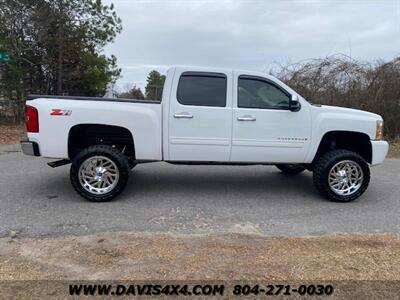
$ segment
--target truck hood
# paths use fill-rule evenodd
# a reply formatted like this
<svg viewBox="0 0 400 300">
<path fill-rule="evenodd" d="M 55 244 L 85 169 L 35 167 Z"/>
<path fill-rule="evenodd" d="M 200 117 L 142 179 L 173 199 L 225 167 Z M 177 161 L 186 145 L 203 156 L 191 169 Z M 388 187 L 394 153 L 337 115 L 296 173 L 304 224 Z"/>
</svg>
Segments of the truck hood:
<svg viewBox="0 0 400 300">
<path fill-rule="evenodd" d="M 338 113 L 343 114 L 355 116 L 370 118 L 373 118 L 377 120 L 382 120 L 382 118 L 380 115 L 373 113 L 361 110 L 348 108 L 333 106 L 325 105 L 321 105 L 319 106 L 315 106 L 318 110 L 326 112 Z"/>
</svg>

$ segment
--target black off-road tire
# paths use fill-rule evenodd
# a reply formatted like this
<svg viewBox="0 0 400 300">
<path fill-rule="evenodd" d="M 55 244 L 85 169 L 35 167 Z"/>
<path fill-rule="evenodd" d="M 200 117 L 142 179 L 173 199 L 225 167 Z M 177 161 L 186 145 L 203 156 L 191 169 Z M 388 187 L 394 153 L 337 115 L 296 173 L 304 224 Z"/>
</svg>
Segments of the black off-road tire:
<svg viewBox="0 0 400 300">
<path fill-rule="evenodd" d="M 95 202 L 105 202 L 113 200 L 117 196 L 122 192 L 126 185 L 128 180 L 130 168 L 128 160 L 126 156 L 124 155 L 117 149 L 107 145 L 95 145 L 87 148 L 83 150 L 74 157 L 71 167 L 70 172 L 70 180 L 72 185 L 79 195 L 90 201 Z M 79 180 L 79 169 L 82 163 L 87 159 L 94 156 L 104 156 L 113 161 L 117 167 L 119 172 L 119 178 L 117 183 L 115 187 L 110 191 L 104 194 L 99 195 L 97 194 L 91 193 L 84 188 L 81 184 Z"/>
<path fill-rule="evenodd" d="M 278 164 L 275 166 L 285 174 L 290 175 L 295 175 L 299 174 L 305 170 L 306 168 L 303 167 L 303 166 L 295 164 Z"/>
<path fill-rule="evenodd" d="M 354 200 L 361 196 L 364 193 L 368 186 L 370 181 L 370 171 L 368 163 L 357 153 L 346 150 L 336 149 L 328 152 L 316 160 L 314 167 L 313 174 L 313 181 L 315 186 L 319 193 L 331 201 L 338 202 L 349 202 Z M 360 187 L 357 191 L 352 194 L 348 195 L 340 195 L 334 192 L 329 186 L 329 181 L 328 177 L 331 169 L 335 164 L 344 160 L 350 160 L 356 162 L 361 168 L 363 172 L 363 181 Z"/>
</svg>

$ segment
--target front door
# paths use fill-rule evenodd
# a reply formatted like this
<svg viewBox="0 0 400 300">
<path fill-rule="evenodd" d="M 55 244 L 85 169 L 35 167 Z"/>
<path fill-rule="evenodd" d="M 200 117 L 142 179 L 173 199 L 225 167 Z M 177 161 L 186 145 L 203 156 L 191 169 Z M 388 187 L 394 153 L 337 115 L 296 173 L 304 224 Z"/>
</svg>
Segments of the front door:
<svg viewBox="0 0 400 300">
<path fill-rule="evenodd" d="M 176 70 L 174 80 L 173 87 L 170 98 L 169 121 L 169 160 L 174 161 L 229 161 L 232 133 L 232 73 L 218 73 L 193 71 L 193 72 L 182 71 Z"/>
<path fill-rule="evenodd" d="M 234 84 L 237 88 L 234 94 L 232 146 L 231 161 L 238 162 L 269 162 L 273 163 L 277 162 L 298 163 L 304 162 L 310 141 L 311 131 L 311 126 L 310 113 L 308 105 L 303 105 L 299 111 L 294 112 L 289 109 L 291 94 L 274 79 L 265 77 L 255 76 L 239 73 L 235 73 L 234 78 Z"/>
</svg>

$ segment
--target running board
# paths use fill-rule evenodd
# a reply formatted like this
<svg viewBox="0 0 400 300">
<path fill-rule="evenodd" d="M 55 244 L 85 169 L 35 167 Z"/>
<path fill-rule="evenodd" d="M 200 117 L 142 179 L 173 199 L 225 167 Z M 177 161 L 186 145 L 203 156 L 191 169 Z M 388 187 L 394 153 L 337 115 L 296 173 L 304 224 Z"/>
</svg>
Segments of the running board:
<svg viewBox="0 0 400 300">
<path fill-rule="evenodd" d="M 67 159 L 62 159 L 57 161 L 51 162 L 49 162 L 48 165 L 53 168 L 54 168 L 65 165 L 71 163 L 71 161 Z"/>
</svg>

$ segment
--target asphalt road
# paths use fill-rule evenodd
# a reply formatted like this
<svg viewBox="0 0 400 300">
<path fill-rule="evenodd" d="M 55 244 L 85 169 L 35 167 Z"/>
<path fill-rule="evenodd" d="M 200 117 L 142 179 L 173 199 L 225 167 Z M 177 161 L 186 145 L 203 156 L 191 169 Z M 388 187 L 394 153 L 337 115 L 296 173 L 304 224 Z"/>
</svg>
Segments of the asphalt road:
<svg viewBox="0 0 400 300">
<path fill-rule="evenodd" d="M 294 177 L 288 177 L 282 174 L 273 166 L 176 166 L 163 163 L 152 163 L 137 166 L 132 173 L 127 187 L 123 194 L 112 203 L 91 203 L 78 196 L 71 186 L 69 180 L 69 165 L 53 169 L 45 165 L 48 160 L 24 156 L 14 147 L 0 146 L 0 237 L 5 237 L 11 234 L 21 237 L 76 235 L 113 231 L 136 231 L 190 233 L 216 233 L 235 232 L 258 233 L 269 235 L 319 235 L 340 232 L 358 232 L 375 233 L 380 232 L 400 233 L 400 160 L 388 159 L 383 165 L 372 168 L 372 181 L 368 190 L 360 199 L 351 203 L 331 203 L 320 197 L 312 185 L 312 174 L 308 172 Z"/>
</svg>

